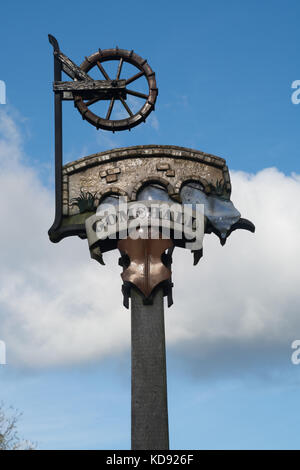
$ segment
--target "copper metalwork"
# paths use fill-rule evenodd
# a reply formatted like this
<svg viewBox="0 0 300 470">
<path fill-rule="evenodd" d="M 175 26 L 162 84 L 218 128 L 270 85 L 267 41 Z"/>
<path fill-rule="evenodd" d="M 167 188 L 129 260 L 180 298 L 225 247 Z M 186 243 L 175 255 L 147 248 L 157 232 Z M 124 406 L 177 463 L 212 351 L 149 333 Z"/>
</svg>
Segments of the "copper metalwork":
<svg viewBox="0 0 300 470">
<path fill-rule="evenodd" d="M 122 255 L 120 264 L 123 266 L 123 272 L 121 276 L 125 286 L 132 285 L 136 286 L 144 296 L 146 301 L 151 301 L 151 294 L 158 285 L 164 284 L 164 286 L 171 288 L 171 254 L 175 245 L 172 240 L 159 238 L 155 239 L 150 239 L 150 232 L 147 239 L 139 238 L 135 240 L 129 237 L 123 240 L 118 240 L 118 248 Z M 169 304 L 172 303 L 170 295 L 169 297 Z M 168 295 L 167 291 L 164 295 Z"/>
</svg>

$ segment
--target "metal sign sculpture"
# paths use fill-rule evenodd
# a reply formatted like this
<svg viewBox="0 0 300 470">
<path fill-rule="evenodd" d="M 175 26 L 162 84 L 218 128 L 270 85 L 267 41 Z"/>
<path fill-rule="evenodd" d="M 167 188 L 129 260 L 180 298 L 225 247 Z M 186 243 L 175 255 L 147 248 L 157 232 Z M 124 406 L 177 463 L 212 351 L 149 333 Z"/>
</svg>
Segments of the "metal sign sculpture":
<svg viewBox="0 0 300 470">
<path fill-rule="evenodd" d="M 49 35 L 49 40 L 53 47 L 56 60 L 61 64 L 61 69 L 74 81 L 55 81 L 53 85 L 53 91 L 62 95 L 62 100 L 73 100 L 76 107 L 81 114 L 83 118 L 98 129 L 114 131 L 129 130 L 144 121 L 154 108 L 158 92 L 154 73 L 146 60 L 142 58 L 133 51 L 124 50 L 119 48 L 102 50 L 100 49 L 95 53 L 86 58 L 82 64 L 78 66 L 69 58 L 61 52 L 57 41 L 53 36 Z M 127 119 L 111 120 L 111 114 L 116 100 L 120 101 L 129 115 Z M 92 112 L 89 107 L 101 100 L 108 100 L 109 102 L 106 117 L 100 117 Z M 143 76 L 146 78 L 148 85 L 148 95 L 128 88 L 128 86 Z M 144 102 L 138 112 L 133 113 L 126 101 L 128 95 L 140 98 Z M 139 71 L 135 74 L 127 79 L 120 79 L 123 65 L 126 62 L 134 66 Z M 110 61 L 119 61 L 116 77 L 110 77 L 102 64 Z M 105 80 L 95 80 L 88 74 L 93 68 L 97 68 Z"/>
<path fill-rule="evenodd" d="M 99 50 L 85 59 L 79 67 L 61 52 L 57 40 L 49 34 L 49 40 L 54 50 L 55 151 L 56 211 L 54 223 L 49 231 L 50 240 L 55 243 L 66 237 L 75 235 L 88 240 L 91 257 L 103 264 L 103 253 L 119 248 L 121 256 L 119 263 L 122 267 L 124 305 L 128 308 L 131 297 L 132 323 L 132 449 L 168 449 L 168 432 L 163 297 L 167 296 L 169 306 L 173 304 L 171 274 L 172 254 L 175 246 L 192 250 L 195 265 L 203 255 L 202 242 L 204 233 L 215 233 L 223 246 L 228 236 L 236 229 L 246 229 L 254 232 L 254 225 L 241 215 L 230 200 L 231 189 L 230 176 L 225 160 L 219 157 L 199 151 L 171 145 L 150 145 L 116 149 L 94 154 L 62 166 L 62 101 L 72 100 L 84 119 L 99 129 L 109 130 L 113 132 L 132 128 L 145 120 L 154 107 L 158 92 L 154 73 L 146 61 L 132 51 L 117 49 Z M 116 101 L 120 102 L 128 114 L 126 119 L 112 120 L 112 112 Z M 144 76 L 148 85 L 148 95 L 127 87 Z M 108 101 L 106 115 L 101 117 L 90 110 L 90 106 L 100 101 Z M 137 113 L 133 113 L 127 101 L 129 95 L 145 101 Z M 110 77 L 104 65 L 110 61 L 118 61 L 116 77 Z M 126 62 L 137 68 L 138 72 L 128 77 L 123 77 L 123 66 Z M 93 79 L 89 73 L 96 69 L 105 80 Z M 62 72 L 66 73 L 72 80 L 62 82 Z M 134 227 L 134 238 L 127 230 L 131 223 Z"/>
</svg>

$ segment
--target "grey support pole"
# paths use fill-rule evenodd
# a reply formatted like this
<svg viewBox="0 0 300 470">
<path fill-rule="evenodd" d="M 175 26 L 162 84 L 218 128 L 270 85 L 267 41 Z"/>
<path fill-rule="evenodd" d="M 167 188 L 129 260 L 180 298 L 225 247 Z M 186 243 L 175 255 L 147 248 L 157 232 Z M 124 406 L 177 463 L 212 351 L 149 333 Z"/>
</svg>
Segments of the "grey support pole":
<svg viewBox="0 0 300 470">
<path fill-rule="evenodd" d="M 131 335 L 132 343 L 131 347 L 132 361 L 132 379 L 131 438 L 133 450 L 169 450 L 169 444 L 167 394 L 166 360 L 164 316 L 163 291 L 160 287 L 153 296 L 153 305 L 143 305 L 143 296 L 136 288 L 131 287 Z"/>
</svg>

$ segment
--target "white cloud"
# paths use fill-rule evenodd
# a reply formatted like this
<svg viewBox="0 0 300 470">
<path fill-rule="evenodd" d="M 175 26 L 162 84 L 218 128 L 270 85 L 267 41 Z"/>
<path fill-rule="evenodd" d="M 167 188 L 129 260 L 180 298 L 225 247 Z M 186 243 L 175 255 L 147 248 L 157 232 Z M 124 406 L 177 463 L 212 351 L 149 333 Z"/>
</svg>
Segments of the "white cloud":
<svg viewBox="0 0 300 470">
<path fill-rule="evenodd" d="M 234 360 L 238 368 L 246 367 L 252 362 L 256 367 L 270 365 L 289 364 L 291 351 L 290 346 L 292 340 L 300 337 L 300 298 L 299 294 L 300 276 L 299 262 L 300 258 L 299 234 L 300 230 L 300 175 L 286 176 L 275 168 L 269 168 L 252 175 L 241 172 L 231 172 L 233 190 L 232 200 L 244 217 L 250 219 L 256 226 L 256 234 L 240 230 L 232 233 L 225 246 L 221 247 L 217 238 L 211 235 L 204 237 L 204 256 L 197 267 L 188 266 L 186 253 L 178 251 L 174 261 L 174 294 L 176 306 L 172 312 L 167 313 L 167 327 L 169 344 L 196 359 L 203 362 L 201 369 L 208 367 L 216 368 L 219 361 L 224 367 L 224 356 L 230 369 Z M 185 264 L 184 270 L 177 268 Z"/>
<path fill-rule="evenodd" d="M 151 126 L 154 130 L 158 131 L 159 129 L 159 123 L 158 119 L 156 115 L 152 113 L 149 118 L 148 117 Z"/>
<path fill-rule="evenodd" d="M 130 313 L 122 307 L 120 268 L 117 264 L 118 252 L 105 255 L 107 265 L 103 267 L 90 259 L 86 241 L 70 238 L 56 244 L 49 243 L 47 231 L 53 220 L 54 196 L 42 184 L 35 169 L 26 166 L 20 134 L 13 121 L 7 114 L 0 114 L 0 181 L 1 201 L 0 210 L 1 232 L 0 297 L 0 339 L 7 343 L 7 362 L 37 367 L 98 359 L 121 353 L 130 346 Z M 178 249 L 175 253 L 173 266 L 174 278 L 174 306 L 166 312 L 167 339 L 169 348 L 191 358 L 206 357 L 217 353 L 226 355 L 229 346 L 247 354 L 262 346 L 276 348 L 286 345 L 288 361 L 290 342 L 300 336 L 300 301 L 299 294 L 300 276 L 299 271 L 300 247 L 298 242 L 300 227 L 300 175 L 285 176 L 273 167 L 252 175 L 232 171 L 233 194 L 231 199 L 244 216 L 256 224 L 256 234 L 240 231 L 232 233 L 226 245 L 222 248 L 214 235 L 204 236 L 204 256 L 197 267 L 193 267 L 191 253 Z"/>
<path fill-rule="evenodd" d="M 25 166 L 22 162 L 24 156 L 22 150 L 18 131 L 10 117 L 2 113 L 0 120 L 2 133 L 7 137 L 0 142 L 0 189 L 2 203 L 0 207 L 1 234 L 0 297 L 0 338 L 7 343 L 7 363 L 18 363 L 36 366 L 67 363 L 100 357 L 117 353 L 128 345 L 129 331 L 129 313 L 121 308 L 120 275 L 116 253 L 106 257 L 111 259 L 106 268 L 96 264 L 89 256 L 87 242 L 76 239 L 68 239 L 54 245 L 49 241 L 47 232 L 53 220 L 53 196 L 40 182 L 35 170 Z"/>
</svg>

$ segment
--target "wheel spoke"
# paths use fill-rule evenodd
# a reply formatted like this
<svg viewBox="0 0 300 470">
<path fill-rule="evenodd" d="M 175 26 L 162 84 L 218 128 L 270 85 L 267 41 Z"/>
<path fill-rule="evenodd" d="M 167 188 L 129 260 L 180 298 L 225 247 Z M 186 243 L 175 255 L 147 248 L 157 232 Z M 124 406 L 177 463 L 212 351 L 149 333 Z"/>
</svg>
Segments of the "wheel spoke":
<svg viewBox="0 0 300 470">
<path fill-rule="evenodd" d="M 127 80 L 126 81 L 126 85 L 130 84 L 131 83 L 139 78 L 144 75 L 144 72 L 142 71 L 138 73 Z"/>
<path fill-rule="evenodd" d="M 107 120 L 111 119 L 110 118 L 113 107 L 114 106 L 115 98 L 113 97 L 110 102 L 108 110 L 106 117 Z"/>
<path fill-rule="evenodd" d="M 148 99 L 148 95 L 141 93 L 136 91 L 130 90 L 126 88 L 125 90 L 127 94 L 131 95 L 144 99 Z"/>
<path fill-rule="evenodd" d="M 122 67 L 123 63 L 123 58 L 121 58 L 119 62 L 118 69 L 117 73 L 116 80 L 119 80 Z"/>
<path fill-rule="evenodd" d="M 124 107 L 130 116 L 133 116 L 133 113 L 132 112 L 123 98 L 120 95 L 120 99 Z"/>
<path fill-rule="evenodd" d="M 84 103 L 87 105 L 85 106 L 89 106 L 99 101 L 101 99 L 99 98 L 94 98 L 90 100 Z"/>
<path fill-rule="evenodd" d="M 98 60 L 97 62 L 96 62 L 99 69 L 103 75 L 106 79 L 106 80 L 110 80 L 109 76 L 108 75 L 102 65 Z"/>
</svg>

